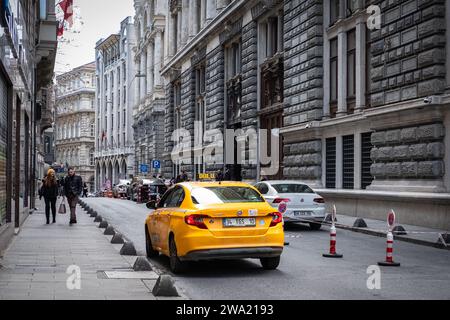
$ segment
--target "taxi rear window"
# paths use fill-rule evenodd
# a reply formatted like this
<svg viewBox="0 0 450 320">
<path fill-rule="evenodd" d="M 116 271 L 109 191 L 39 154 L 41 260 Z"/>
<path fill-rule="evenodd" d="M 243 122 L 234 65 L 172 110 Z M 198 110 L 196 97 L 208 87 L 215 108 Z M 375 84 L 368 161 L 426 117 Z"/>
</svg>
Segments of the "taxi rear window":
<svg viewBox="0 0 450 320">
<path fill-rule="evenodd" d="M 191 194 L 194 204 L 210 204 L 233 203 L 251 203 L 264 202 L 265 200 L 254 190 L 250 188 L 246 187 L 204 187 L 200 188 L 196 188 L 192 190 Z"/>
</svg>

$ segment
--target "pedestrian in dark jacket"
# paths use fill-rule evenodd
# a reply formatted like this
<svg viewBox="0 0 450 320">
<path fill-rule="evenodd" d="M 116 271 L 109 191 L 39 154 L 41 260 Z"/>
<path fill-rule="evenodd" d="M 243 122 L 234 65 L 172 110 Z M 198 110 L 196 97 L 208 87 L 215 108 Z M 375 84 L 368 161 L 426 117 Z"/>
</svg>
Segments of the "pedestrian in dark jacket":
<svg viewBox="0 0 450 320">
<path fill-rule="evenodd" d="M 50 210 L 52 211 L 53 223 L 56 223 L 56 203 L 58 196 L 59 185 L 55 175 L 55 171 L 53 169 L 49 169 L 46 177 L 44 180 L 43 185 L 41 189 L 41 194 L 44 198 L 45 204 L 46 223 L 50 225 Z"/>
<path fill-rule="evenodd" d="M 77 223 L 76 211 L 76 207 L 78 203 L 79 198 L 83 191 L 83 182 L 81 177 L 76 175 L 74 168 L 69 168 L 68 176 L 64 180 L 64 193 L 67 198 L 71 213 L 70 218 L 70 225 Z"/>
</svg>

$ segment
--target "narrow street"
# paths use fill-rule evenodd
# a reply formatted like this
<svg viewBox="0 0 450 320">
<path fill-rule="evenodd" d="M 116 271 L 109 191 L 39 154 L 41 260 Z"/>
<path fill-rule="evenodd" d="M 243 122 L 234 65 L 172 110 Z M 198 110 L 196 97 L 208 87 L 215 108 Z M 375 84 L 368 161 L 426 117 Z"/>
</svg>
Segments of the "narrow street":
<svg viewBox="0 0 450 320">
<path fill-rule="evenodd" d="M 386 243 L 384 238 L 376 237 L 338 229 L 337 244 L 337 251 L 344 254 L 344 258 L 328 260 L 321 255 L 328 250 L 329 240 L 329 228 L 325 227 L 323 231 L 312 231 L 306 226 L 300 224 L 286 229 L 286 241 L 291 244 L 285 248 L 280 267 L 275 271 L 264 271 L 257 260 L 214 261 L 190 263 L 188 272 L 181 276 L 175 276 L 177 286 L 181 287 L 191 299 L 244 299 L 279 300 L 320 299 L 450 299 L 448 288 L 450 284 L 450 275 L 448 271 L 450 260 L 449 251 L 395 241 L 394 258 L 402 264 L 400 268 L 381 268 L 381 290 L 368 290 L 366 283 L 369 276 L 366 272 L 368 267 L 384 259 Z M 102 198 L 82 199 L 135 244 L 138 254 L 145 255 L 144 222 L 149 211 L 144 205 L 125 200 Z M 151 261 L 158 267 L 170 274 L 168 258 L 161 256 Z"/>
</svg>

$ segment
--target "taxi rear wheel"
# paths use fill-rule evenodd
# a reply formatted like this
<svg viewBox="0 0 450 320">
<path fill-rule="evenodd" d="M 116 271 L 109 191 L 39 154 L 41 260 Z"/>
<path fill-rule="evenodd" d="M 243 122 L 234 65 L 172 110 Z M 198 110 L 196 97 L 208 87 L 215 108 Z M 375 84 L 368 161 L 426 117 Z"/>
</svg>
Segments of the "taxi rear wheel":
<svg viewBox="0 0 450 320">
<path fill-rule="evenodd" d="M 273 270 L 277 269 L 280 263 L 280 256 L 276 257 L 266 258 L 261 258 L 260 261 L 263 268 L 263 269 L 268 270 Z"/>
<path fill-rule="evenodd" d="M 177 274 L 182 273 L 185 269 L 185 265 L 179 258 L 177 254 L 177 250 L 175 240 L 173 235 L 170 236 L 169 245 L 169 249 L 170 257 L 169 255 L 170 264 L 170 268 L 173 273 Z"/>
<path fill-rule="evenodd" d="M 148 226 L 145 226 L 146 244 L 146 253 L 148 258 L 157 257 L 159 254 L 159 252 L 153 249 L 153 248 L 147 227 Z"/>
</svg>

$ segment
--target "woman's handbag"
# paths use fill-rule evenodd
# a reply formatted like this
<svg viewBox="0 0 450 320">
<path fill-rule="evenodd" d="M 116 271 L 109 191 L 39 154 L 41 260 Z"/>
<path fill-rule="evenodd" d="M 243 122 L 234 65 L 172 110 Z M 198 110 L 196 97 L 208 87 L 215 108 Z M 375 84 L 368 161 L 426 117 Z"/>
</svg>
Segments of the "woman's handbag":
<svg viewBox="0 0 450 320">
<path fill-rule="evenodd" d="M 61 204 L 60 204 L 58 212 L 60 214 L 65 214 L 67 213 L 66 208 L 65 202 L 65 198 L 64 196 Z"/>
</svg>

